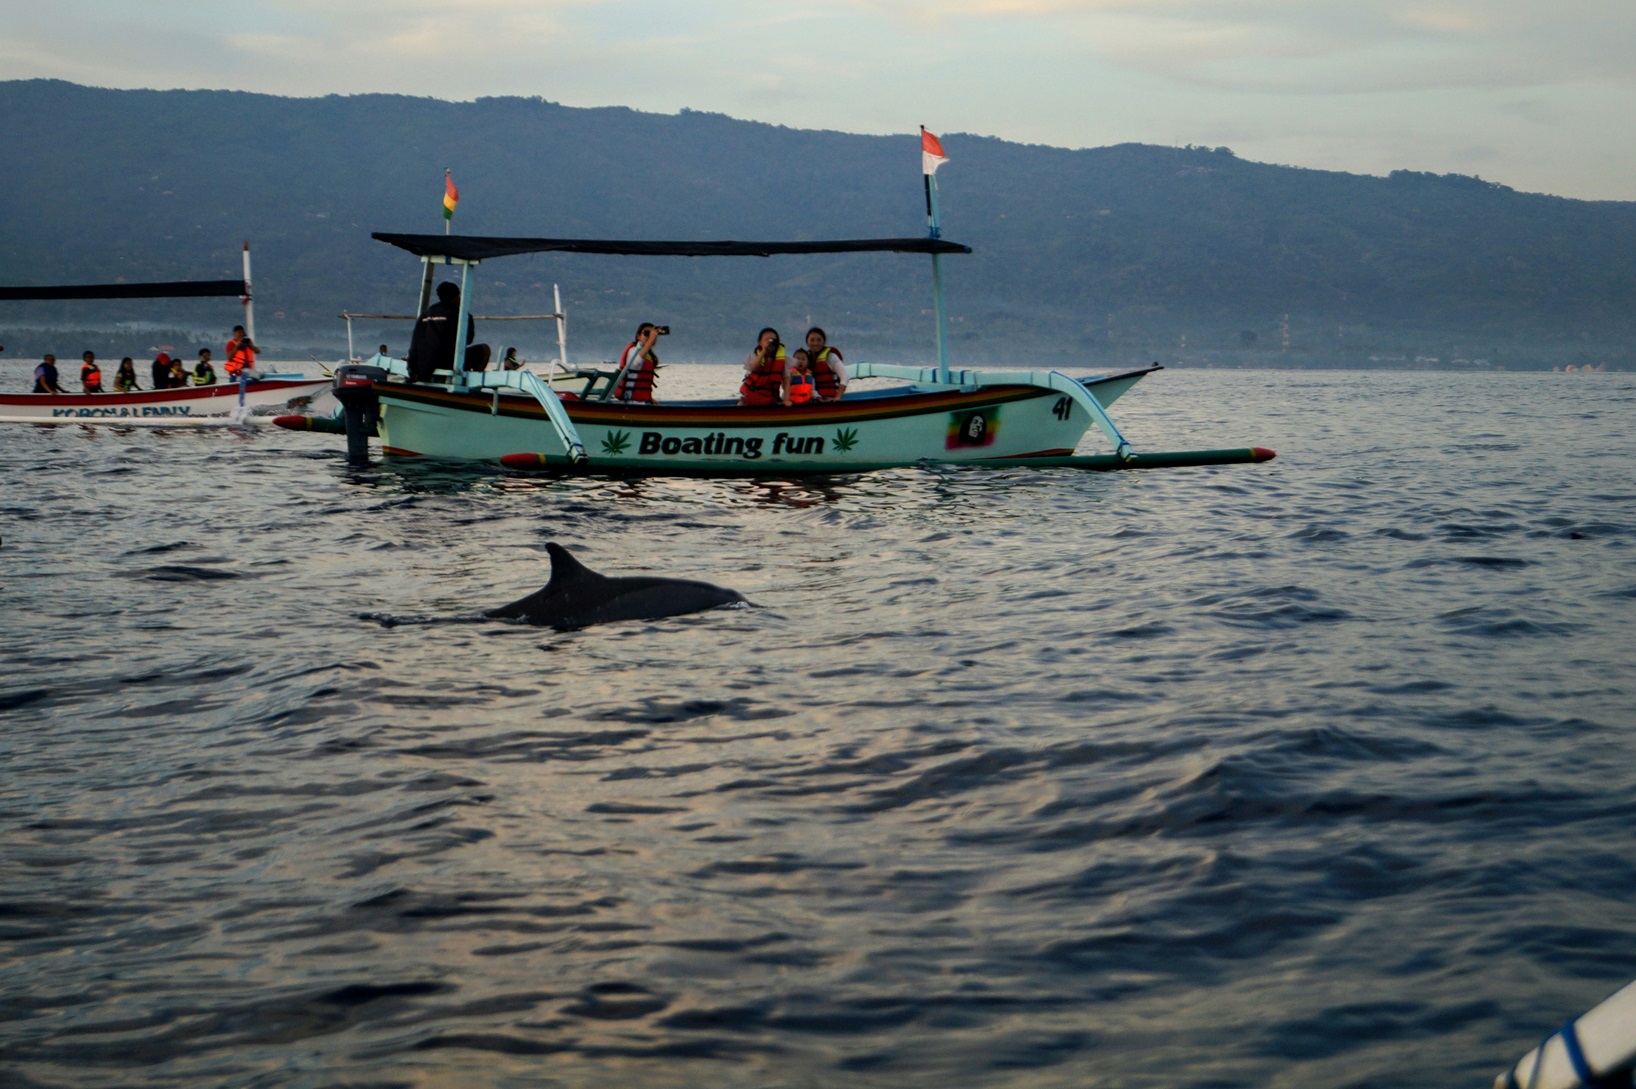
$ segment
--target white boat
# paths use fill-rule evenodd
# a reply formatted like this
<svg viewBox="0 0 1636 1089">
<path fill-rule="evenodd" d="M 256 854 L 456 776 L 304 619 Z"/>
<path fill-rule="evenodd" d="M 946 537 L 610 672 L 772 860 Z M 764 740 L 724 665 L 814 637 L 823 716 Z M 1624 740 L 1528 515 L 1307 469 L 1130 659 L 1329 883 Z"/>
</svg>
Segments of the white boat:
<svg viewBox="0 0 1636 1089">
<path fill-rule="evenodd" d="M 271 409 L 295 403 L 300 408 L 329 389 L 330 380 L 291 374 L 273 374 L 245 383 L 232 383 L 127 392 L 81 393 L 0 393 L 0 422 L 38 423 L 59 422 L 138 424 L 179 424 L 208 421 L 218 423 L 244 417 L 258 409 Z M 243 305 L 247 330 L 254 341 L 254 312 L 251 300 L 251 272 L 249 244 L 243 244 L 243 279 L 232 280 L 0 287 L 0 301 L 212 297 L 239 297 Z"/>
<path fill-rule="evenodd" d="M 0 419 L 9 422 L 148 422 L 153 423 L 205 418 L 220 419 L 241 412 L 240 387 L 235 383 L 169 389 L 91 394 L 0 394 Z M 317 396 L 330 388 L 330 379 L 292 375 L 275 375 L 244 384 L 242 410 L 272 409 Z"/>
</svg>

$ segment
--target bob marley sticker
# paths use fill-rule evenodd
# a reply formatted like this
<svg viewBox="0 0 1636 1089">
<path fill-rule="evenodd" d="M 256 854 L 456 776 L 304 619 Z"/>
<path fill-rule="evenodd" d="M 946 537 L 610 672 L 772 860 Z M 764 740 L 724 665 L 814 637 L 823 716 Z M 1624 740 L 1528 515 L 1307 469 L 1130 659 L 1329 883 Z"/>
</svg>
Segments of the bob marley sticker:
<svg viewBox="0 0 1636 1089">
<path fill-rule="evenodd" d="M 980 410 L 951 414 L 946 435 L 946 449 L 990 446 L 995 440 L 999 426 L 999 406 L 991 406 Z"/>
</svg>

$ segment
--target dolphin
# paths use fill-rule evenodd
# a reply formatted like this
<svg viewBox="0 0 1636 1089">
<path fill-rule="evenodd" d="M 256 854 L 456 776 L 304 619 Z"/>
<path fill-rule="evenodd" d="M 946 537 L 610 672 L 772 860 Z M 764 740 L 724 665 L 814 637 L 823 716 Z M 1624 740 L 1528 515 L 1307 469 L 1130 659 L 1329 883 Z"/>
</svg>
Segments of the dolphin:
<svg viewBox="0 0 1636 1089">
<path fill-rule="evenodd" d="M 746 600 L 738 592 L 700 581 L 647 576 L 607 577 L 587 569 L 559 544 L 549 542 L 546 547 L 552 563 L 551 577 L 543 588 L 508 605 L 484 612 L 484 618 L 520 620 L 530 624 L 568 630 L 614 621 L 660 618 L 696 612 Z"/>
</svg>

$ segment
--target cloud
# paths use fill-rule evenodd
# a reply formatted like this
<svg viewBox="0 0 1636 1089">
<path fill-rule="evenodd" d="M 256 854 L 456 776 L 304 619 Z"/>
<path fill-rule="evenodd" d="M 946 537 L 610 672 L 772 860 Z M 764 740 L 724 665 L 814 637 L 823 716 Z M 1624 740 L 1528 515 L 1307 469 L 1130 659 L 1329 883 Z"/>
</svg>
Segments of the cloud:
<svg viewBox="0 0 1636 1089">
<path fill-rule="evenodd" d="M 1072 46 L 1103 62 L 1200 87 L 1257 93 L 1296 94 L 1394 93 L 1425 88 L 1527 86 L 1588 81 L 1629 85 L 1636 82 L 1636 6 L 1625 0 L 1571 0 L 1548 6 L 1533 0 L 1351 0 L 1347 4 L 1305 0 L 837 0 L 879 19 L 895 21 L 907 31 L 967 40 L 975 33 L 1035 35 L 1041 48 Z"/>
</svg>

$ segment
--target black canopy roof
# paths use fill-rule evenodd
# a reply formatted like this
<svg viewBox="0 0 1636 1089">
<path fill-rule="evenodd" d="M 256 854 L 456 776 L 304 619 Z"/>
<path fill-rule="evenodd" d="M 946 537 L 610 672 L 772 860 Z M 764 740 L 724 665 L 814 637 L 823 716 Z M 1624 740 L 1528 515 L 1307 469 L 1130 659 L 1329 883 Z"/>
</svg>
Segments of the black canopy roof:
<svg viewBox="0 0 1636 1089">
<path fill-rule="evenodd" d="M 735 241 L 648 241 L 402 234 L 374 232 L 373 237 L 423 257 L 443 257 L 472 261 L 539 252 L 560 252 L 644 256 L 769 256 L 777 254 L 804 254 L 870 252 L 878 251 L 935 254 L 972 253 L 968 246 L 939 239 L 908 238 L 789 242 Z"/>
<path fill-rule="evenodd" d="M 99 299 L 240 296 L 248 294 L 244 280 L 218 280 L 214 281 L 188 281 L 21 287 L 0 287 L 0 300 Z"/>
</svg>

